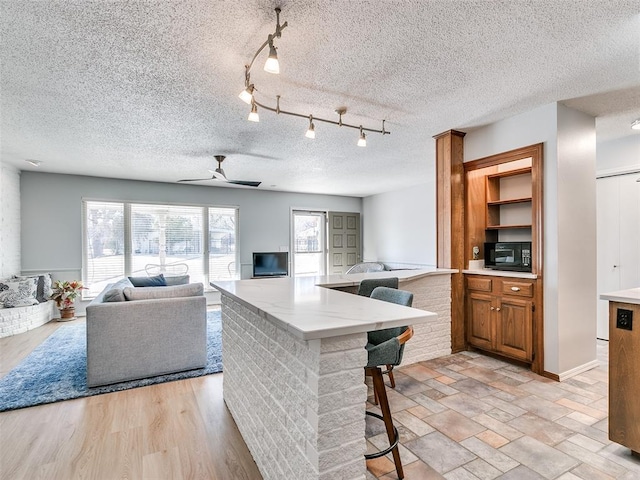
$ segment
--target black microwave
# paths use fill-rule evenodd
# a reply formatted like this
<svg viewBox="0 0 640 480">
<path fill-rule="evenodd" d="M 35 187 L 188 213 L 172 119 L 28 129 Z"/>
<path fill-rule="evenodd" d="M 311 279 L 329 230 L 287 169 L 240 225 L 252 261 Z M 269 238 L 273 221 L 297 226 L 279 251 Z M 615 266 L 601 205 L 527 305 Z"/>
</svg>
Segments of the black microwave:
<svg viewBox="0 0 640 480">
<path fill-rule="evenodd" d="M 532 272 L 531 259 L 531 242 L 494 242 L 492 243 L 485 243 L 484 248 L 484 266 L 491 269 L 511 271 L 528 272 Z"/>
</svg>

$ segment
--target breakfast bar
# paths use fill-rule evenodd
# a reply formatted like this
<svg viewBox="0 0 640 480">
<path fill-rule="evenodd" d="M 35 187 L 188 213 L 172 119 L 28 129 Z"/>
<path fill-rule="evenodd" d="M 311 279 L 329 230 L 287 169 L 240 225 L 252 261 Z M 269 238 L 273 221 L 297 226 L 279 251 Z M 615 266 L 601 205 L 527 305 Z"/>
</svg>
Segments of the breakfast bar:
<svg viewBox="0 0 640 480">
<path fill-rule="evenodd" d="M 438 322 L 438 314 L 429 311 L 383 302 L 341 291 L 358 284 L 362 276 L 382 276 L 378 274 L 363 274 L 357 277 L 276 278 L 211 283 L 221 293 L 223 330 L 224 398 L 252 455 L 265 479 L 295 478 L 300 479 L 365 479 L 365 409 L 367 393 L 363 368 L 367 362 L 367 331 L 405 325 L 424 326 Z M 450 271 L 434 271 L 416 271 L 404 280 L 440 275 L 448 279 Z M 379 272 L 384 276 L 400 276 L 398 272 Z M 441 351 L 450 352 L 450 339 L 448 344 Z"/>
</svg>

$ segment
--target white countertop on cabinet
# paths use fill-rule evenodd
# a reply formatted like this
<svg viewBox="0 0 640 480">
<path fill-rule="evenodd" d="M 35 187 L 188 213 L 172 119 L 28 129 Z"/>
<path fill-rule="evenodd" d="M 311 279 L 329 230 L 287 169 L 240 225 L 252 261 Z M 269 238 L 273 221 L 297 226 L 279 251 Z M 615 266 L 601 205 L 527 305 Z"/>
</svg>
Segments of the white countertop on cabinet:
<svg viewBox="0 0 640 480">
<path fill-rule="evenodd" d="M 613 301 L 623 303 L 636 304 L 640 304 L 640 288 L 634 288 L 625 290 L 607 293 L 601 294 L 599 299 Z"/>
<path fill-rule="evenodd" d="M 401 282 L 419 278 L 424 276 L 456 273 L 458 270 L 440 269 L 422 269 L 420 270 L 403 270 L 358 274 L 317 277 L 275 278 L 211 282 L 212 286 L 257 313 L 304 340 L 316 339 L 426 322 L 437 317 L 435 313 L 372 299 L 331 289 L 336 287 L 355 286 L 364 278 L 398 277 Z"/>
</svg>

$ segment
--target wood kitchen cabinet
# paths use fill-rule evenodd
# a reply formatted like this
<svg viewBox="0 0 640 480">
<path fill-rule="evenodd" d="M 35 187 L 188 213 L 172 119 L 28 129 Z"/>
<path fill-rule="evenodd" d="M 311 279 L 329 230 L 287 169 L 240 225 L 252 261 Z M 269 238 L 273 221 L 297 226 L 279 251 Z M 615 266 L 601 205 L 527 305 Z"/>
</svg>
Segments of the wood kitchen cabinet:
<svg viewBox="0 0 640 480">
<path fill-rule="evenodd" d="M 533 299 L 534 295 L 535 280 L 514 278 L 506 278 L 494 276 L 467 275 L 467 294 L 466 298 L 467 316 L 467 341 L 471 346 L 529 363 L 534 360 L 533 336 L 533 324 L 535 308 Z"/>
</svg>

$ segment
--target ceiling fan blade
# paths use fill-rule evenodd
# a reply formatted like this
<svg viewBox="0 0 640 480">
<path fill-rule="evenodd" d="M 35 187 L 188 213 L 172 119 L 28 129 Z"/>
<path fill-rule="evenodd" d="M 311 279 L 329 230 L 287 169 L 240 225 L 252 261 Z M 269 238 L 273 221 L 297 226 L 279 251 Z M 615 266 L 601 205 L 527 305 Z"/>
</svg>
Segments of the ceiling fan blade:
<svg viewBox="0 0 640 480">
<path fill-rule="evenodd" d="M 178 183 L 185 182 L 189 182 L 204 181 L 211 180 L 215 178 L 216 177 L 209 177 L 209 178 L 191 179 L 184 179 L 178 180 Z"/>
<path fill-rule="evenodd" d="M 257 187 L 263 182 L 247 181 L 231 180 L 227 180 L 227 183 L 240 185 L 252 187 Z"/>
</svg>

